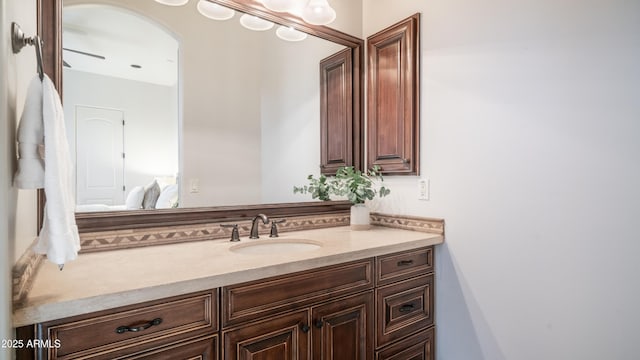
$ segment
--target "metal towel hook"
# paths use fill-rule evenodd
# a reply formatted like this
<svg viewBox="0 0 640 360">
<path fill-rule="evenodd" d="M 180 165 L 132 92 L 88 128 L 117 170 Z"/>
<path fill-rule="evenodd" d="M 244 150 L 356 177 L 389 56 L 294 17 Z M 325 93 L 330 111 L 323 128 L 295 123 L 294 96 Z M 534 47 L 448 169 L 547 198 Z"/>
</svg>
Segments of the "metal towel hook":
<svg viewBox="0 0 640 360">
<path fill-rule="evenodd" d="M 27 45 L 32 45 L 35 47 L 37 60 L 37 68 L 40 80 L 43 80 L 44 76 L 43 64 L 42 57 L 42 41 L 39 36 L 26 37 L 20 26 L 16 23 L 12 21 L 11 27 L 12 37 L 12 49 L 14 54 L 18 53 Z"/>
</svg>

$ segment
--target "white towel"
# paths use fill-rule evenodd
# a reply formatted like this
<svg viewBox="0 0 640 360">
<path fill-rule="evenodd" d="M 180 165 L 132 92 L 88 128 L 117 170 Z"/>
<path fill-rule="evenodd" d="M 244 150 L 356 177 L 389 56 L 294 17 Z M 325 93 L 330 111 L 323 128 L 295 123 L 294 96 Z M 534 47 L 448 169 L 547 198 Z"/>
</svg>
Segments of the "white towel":
<svg viewBox="0 0 640 360">
<path fill-rule="evenodd" d="M 19 125 L 17 134 L 19 158 L 17 170 L 14 177 L 14 186 L 23 189 L 33 189 L 44 188 L 44 164 L 41 153 L 39 151 L 44 142 L 44 133 L 42 113 L 42 83 L 39 76 L 35 76 L 29 85 L 23 111 Z"/>
<path fill-rule="evenodd" d="M 65 263 L 76 258 L 80 245 L 79 235 L 75 220 L 75 202 L 73 192 L 73 169 L 66 135 L 63 110 L 59 96 L 51 80 L 45 74 L 42 84 L 42 107 L 43 111 L 45 168 L 44 185 L 46 200 L 43 224 L 38 240 L 34 249 L 36 253 L 46 254 L 49 261 L 58 264 L 61 270 Z"/>
</svg>

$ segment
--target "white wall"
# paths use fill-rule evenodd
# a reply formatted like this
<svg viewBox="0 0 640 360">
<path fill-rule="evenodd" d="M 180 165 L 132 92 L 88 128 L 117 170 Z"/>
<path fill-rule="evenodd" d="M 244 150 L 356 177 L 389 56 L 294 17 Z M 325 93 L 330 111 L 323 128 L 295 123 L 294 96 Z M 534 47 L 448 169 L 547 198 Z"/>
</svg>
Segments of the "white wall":
<svg viewBox="0 0 640 360">
<path fill-rule="evenodd" d="M 178 117 L 176 105 L 178 100 L 174 87 L 160 85 L 95 74 L 64 68 L 64 109 L 67 132 L 72 155 L 75 159 L 75 115 L 77 106 L 98 107 L 121 110 L 125 115 L 124 149 L 126 154 L 125 163 L 125 184 L 127 192 L 137 186 L 144 186 L 151 182 L 155 177 L 175 175 L 178 171 Z"/>
<path fill-rule="evenodd" d="M 11 50 L 9 31 L 11 22 L 15 21 L 19 23 L 26 34 L 33 35 L 36 31 L 36 8 L 34 0 L 1 0 L 0 5 L 0 27 L 3 31 L 3 36 L 0 36 L 0 164 L 0 191 L 3 195 L 0 205 L 0 264 L 2 264 L 0 272 L 0 339 L 9 339 L 13 337 L 11 326 L 11 268 L 17 259 L 33 241 L 36 235 L 36 192 L 32 190 L 18 190 L 11 185 L 16 163 L 15 137 L 17 120 L 21 113 L 27 85 L 35 73 L 36 65 L 34 48 L 26 47 L 20 54 L 14 55 Z M 0 359 L 11 359 L 11 351 L 0 348 Z"/>
<path fill-rule="evenodd" d="M 416 12 L 422 12 L 422 116 L 421 149 L 423 176 L 431 178 L 431 201 L 417 201 L 417 177 L 387 179 L 392 191 L 391 197 L 375 205 L 382 212 L 440 217 L 446 220 L 446 243 L 437 250 L 437 358 L 442 360 L 615 359 L 637 359 L 640 345 L 635 336 L 640 317 L 639 243 L 636 224 L 640 211 L 640 109 L 637 98 L 640 91 L 640 1 L 487 0 L 482 2 L 467 0 L 364 0 L 364 32 L 366 36 Z"/>
</svg>

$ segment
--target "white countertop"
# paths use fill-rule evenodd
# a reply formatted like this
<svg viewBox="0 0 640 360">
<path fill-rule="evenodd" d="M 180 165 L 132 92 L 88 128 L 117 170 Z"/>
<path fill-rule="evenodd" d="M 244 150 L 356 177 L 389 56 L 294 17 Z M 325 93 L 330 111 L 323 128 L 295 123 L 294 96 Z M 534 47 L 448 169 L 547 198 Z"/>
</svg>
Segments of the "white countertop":
<svg viewBox="0 0 640 360">
<path fill-rule="evenodd" d="M 352 231 L 347 227 L 340 227 L 282 233 L 278 240 L 304 239 L 322 245 L 317 249 L 298 252 L 258 254 L 239 254 L 229 249 L 234 246 L 251 242 L 267 242 L 275 240 L 263 235 L 260 239 L 250 240 L 245 237 L 234 243 L 223 240 L 216 240 L 157 246 L 83 254 L 76 260 L 66 264 L 63 271 L 59 271 L 56 265 L 44 261 L 37 274 L 24 306 L 14 311 L 13 323 L 16 327 L 153 300 L 299 271 L 442 243 L 443 235 L 374 226 L 370 231 Z"/>
</svg>

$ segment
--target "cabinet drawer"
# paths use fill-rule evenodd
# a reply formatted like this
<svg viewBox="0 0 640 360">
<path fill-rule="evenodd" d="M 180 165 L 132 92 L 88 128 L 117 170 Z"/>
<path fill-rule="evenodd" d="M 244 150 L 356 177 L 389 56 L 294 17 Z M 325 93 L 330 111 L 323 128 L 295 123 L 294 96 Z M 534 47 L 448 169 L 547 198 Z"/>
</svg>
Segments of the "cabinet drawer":
<svg viewBox="0 0 640 360">
<path fill-rule="evenodd" d="M 376 313 L 377 317 L 376 340 L 377 347 L 381 347 L 401 338 L 428 327 L 434 324 L 433 313 L 433 274 L 410 279 L 399 283 L 382 287 L 377 290 Z"/>
<path fill-rule="evenodd" d="M 122 360 L 174 360 L 179 359 L 218 360 L 218 335 L 214 335 L 206 338 L 201 338 L 189 341 L 184 341 L 166 346 L 137 355 L 129 356 L 122 358 Z"/>
<path fill-rule="evenodd" d="M 433 271 L 433 266 L 434 260 L 432 247 L 424 248 L 397 253 L 378 257 L 376 270 L 377 276 L 377 285 L 383 285 L 417 276 L 427 274 Z"/>
<path fill-rule="evenodd" d="M 327 267 L 230 286 L 223 288 L 222 307 L 223 327 L 312 304 L 339 296 L 350 294 L 373 288 L 373 258 L 354 262 Z"/>
<path fill-rule="evenodd" d="M 103 312 L 45 323 L 41 325 L 42 336 L 52 342 L 59 341 L 60 347 L 49 349 L 49 359 L 81 359 L 91 356 L 92 359 L 113 359 L 125 354 L 137 353 L 146 349 L 189 337 L 209 334 L 217 330 L 217 289 L 215 290 L 155 301 Z"/>
<path fill-rule="evenodd" d="M 418 333 L 387 347 L 376 353 L 376 360 L 433 360 L 435 357 L 434 345 L 435 346 L 434 336 L 435 330 L 432 328 Z"/>
</svg>

